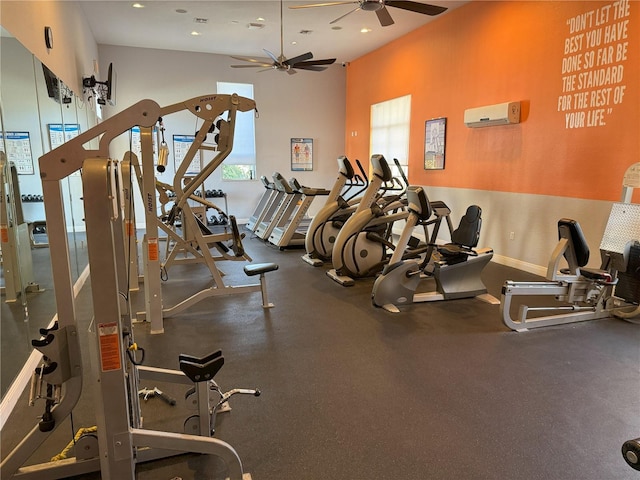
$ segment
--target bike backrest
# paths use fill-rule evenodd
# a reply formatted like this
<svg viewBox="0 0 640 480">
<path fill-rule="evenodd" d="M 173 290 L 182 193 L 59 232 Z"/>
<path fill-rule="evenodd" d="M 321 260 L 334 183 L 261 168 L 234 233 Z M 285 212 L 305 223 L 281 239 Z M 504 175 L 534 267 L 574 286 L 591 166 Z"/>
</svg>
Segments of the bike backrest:
<svg viewBox="0 0 640 480">
<path fill-rule="evenodd" d="M 462 218 L 458 227 L 451 235 L 451 239 L 453 243 L 467 247 L 473 248 L 477 246 L 479 239 L 482 221 L 481 216 L 481 208 L 476 205 L 472 205 L 467 208 L 465 215 Z"/>
</svg>

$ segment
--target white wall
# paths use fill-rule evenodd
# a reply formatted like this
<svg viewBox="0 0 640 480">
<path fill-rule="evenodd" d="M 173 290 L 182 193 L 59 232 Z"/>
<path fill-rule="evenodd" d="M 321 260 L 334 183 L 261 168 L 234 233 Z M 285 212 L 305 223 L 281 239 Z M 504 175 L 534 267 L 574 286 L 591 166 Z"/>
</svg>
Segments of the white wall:
<svg viewBox="0 0 640 480">
<path fill-rule="evenodd" d="M 89 76 L 94 73 L 94 63 L 98 61 L 97 45 L 87 23 L 82 10 L 74 2 L 53 0 L 45 1 L 15 1 L 1 0 L 0 5 L 0 19 L 2 26 L 6 29 L 43 63 L 49 67 L 56 75 L 78 95 L 82 95 L 82 76 Z M 52 27 L 54 41 L 53 49 L 47 50 L 44 40 L 44 26 Z"/>
<path fill-rule="evenodd" d="M 78 124 L 82 133 L 95 124 L 95 111 L 86 103 L 72 95 L 71 103 L 63 105 L 48 97 L 41 63 L 15 38 L 3 37 L 0 46 L 0 67 L 2 74 L 0 97 L 2 101 L 4 129 L 9 132 L 29 132 L 30 145 L 33 164 L 33 174 L 19 174 L 20 192 L 24 195 L 42 195 L 42 184 L 40 176 L 39 158 L 51 149 L 48 124 Z M 74 226 L 77 230 L 84 230 L 83 212 L 81 199 L 82 191 L 79 175 L 75 175 L 63 182 L 65 193 L 64 198 L 68 227 Z M 24 220 L 35 221 L 44 219 L 44 204 L 40 202 L 23 202 Z"/>
<path fill-rule="evenodd" d="M 344 154 L 345 106 L 345 72 L 341 66 L 333 66 L 323 72 L 310 72 L 300 71 L 293 76 L 276 70 L 257 73 L 259 69 L 232 69 L 229 65 L 233 62 L 228 56 L 104 45 L 99 45 L 102 72 L 110 62 L 117 73 L 117 105 L 113 107 L 107 105 L 103 110 L 106 118 L 143 99 L 151 99 L 164 106 L 207 94 L 216 93 L 216 81 L 252 83 L 259 116 L 256 120 L 257 176 L 266 175 L 269 179 L 275 170 L 286 178 L 296 177 L 303 185 L 330 188 L 337 175 L 337 157 Z M 241 221 L 249 218 L 263 191 L 263 187 L 259 180 L 235 182 L 221 180 L 220 172 L 216 171 L 206 185 L 207 189 L 220 189 L 227 193 L 229 212 Z M 290 166 L 290 139 L 299 137 L 314 138 L 314 169 L 309 172 L 292 172 Z M 172 115 L 164 118 L 165 136 L 171 152 L 169 165 L 173 165 L 173 148 L 171 141 L 173 134 L 195 134 L 196 118 L 190 115 Z M 119 159 L 128 148 L 128 137 L 122 136 L 112 143 L 111 155 Z M 320 208 L 320 201 L 316 201 L 309 211 L 311 215 Z M 170 176 L 166 173 L 160 180 L 170 183 Z M 138 210 L 137 219 L 143 218 L 142 210 Z"/>
<path fill-rule="evenodd" d="M 611 209 L 612 202 L 540 195 L 523 194 L 467 189 L 424 186 L 430 200 L 443 200 L 451 210 L 451 218 L 456 228 L 468 205 L 474 204 L 481 207 L 483 221 L 479 247 L 491 247 L 494 251 L 494 258 L 496 262 L 541 275 L 546 273 L 547 263 L 558 240 L 557 221 L 562 217 L 576 220 L 580 224 L 591 251 L 589 266 L 596 268 L 600 266 L 599 248 Z M 445 228 L 441 228 L 441 238 L 448 239 Z M 513 231 L 513 240 L 509 237 Z"/>
<path fill-rule="evenodd" d="M 83 132 L 96 123 L 94 109 L 75 97 L 70 105 L 63 107 L 47 98 L 46 93 L 38 92 L 39 101 L 34 105 L 37 97 L 31 92 L 23 96 L 17 92 L 26 90 L 35 81 L 44 86 L 42 70 L 38 61 L 43 63 L 81 99 L 82 95 L 82 78 L 93 74 L 100 75 L 93 66 L 98 65 L 98 48 L 83 12 L 74 2 L 53 0 L 43 1 L 15 1 L 1 0 L 0 5 L 0 24 L 16 39 L 3 37 L 0 41 L 3 56 L 2 63 L 2 83 L 5 129 L 31 132 L 31 142 L 35 171 L 34 175 L 20 175 L 20 183 L 23 193 L 42 194 L 38 163 L 39 156 L 50 150 L 47 127 L 47 123 L 78 123 Z M 73 211 L 73 218 L 67 218 L 79 230 L 83 229 L 83 212 L 80 204 L 81 188 L 78 176 L 67 181 L 71 193 L 64 196 L 67 212 Z M 44 211 L 42 203 L 24 204 L 25 219 L 38 220 L 43 218 Z M 20 56 L 19 65 L 31 64 L 31 68 L 15 72 L 10 60 L 3 58 L 7 54 Z M 52 27 L 54 41 L 53 48 L 47 49 L 44 40 L 44 26 Z M 72 202 L 76 207 L 70 209 Z"/>
</svg>

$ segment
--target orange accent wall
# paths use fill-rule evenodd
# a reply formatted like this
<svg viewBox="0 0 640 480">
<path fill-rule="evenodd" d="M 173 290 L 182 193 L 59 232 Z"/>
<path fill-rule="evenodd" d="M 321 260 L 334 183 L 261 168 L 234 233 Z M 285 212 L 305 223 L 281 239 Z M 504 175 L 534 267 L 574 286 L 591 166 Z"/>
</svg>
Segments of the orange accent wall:
<svg viewBox="0 0 640 480">
<path fill-rule="evenodd" d="M 614 201 L 620 200 L 622 176 L 629 165 L 640 161 L 640 0 L 618 2 L 546 1 L 523 2 L 519 1 L 472 2 L 351 63 L 347 70 L 346 153 L 349 158 L 368 159 L 370 105 L 407 94 L 412 94 L 411 130 L 409 152 L 409 181 L 414 184 L 548 195 Z M 518 100 L 522 102 L 521 124 L 468 129 L 463 122 L 464 109 Z M 447 117 L 445 169 L 424 171 L 425 120 Z M 578 89 L 579 75 L 616 66 L 617 80 L 598 87 Z M 565 114 L 583 115 L 585 127 L 567 129 Z M 574 71 L 563 73 L 563 58 L 566 66 L 572 55 L 581 55 Z M 577 108 L 574 94 L 588 91 L 586 107 Z M 562 112 L 562 95 L 571 95 L 572 105 Z M 599 46 L 587 46 L 587 30 L 590 40 L 601 36 Z M 576 75 L 574 86 L 563 83 L 563 76 Z M 633 200 L 640 203 L 640 192 L 635 191 Z M 609 95 L 598 90 L 611 87 Z M 587 126 L 593 120 L 604 125 Z M 592 54 L 594 61 L 593 67 L 587 62 Z M 570 20 L 584 20 L 582 26 Z"/>
</svg>

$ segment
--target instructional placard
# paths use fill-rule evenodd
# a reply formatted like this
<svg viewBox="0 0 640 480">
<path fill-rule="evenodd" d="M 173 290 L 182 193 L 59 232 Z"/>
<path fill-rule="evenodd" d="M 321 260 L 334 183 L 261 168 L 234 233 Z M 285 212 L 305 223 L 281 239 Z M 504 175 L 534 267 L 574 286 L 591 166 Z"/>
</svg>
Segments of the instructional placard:
<svg viewBox="0 0 640 480">
<path fill-rule="evenodd" d="M 190 147 L 195 139 L 195 135 L 173 135 L 174 163 L 176 172 L 185 159 Z M 190 162 L 189 166 L 184 174 L 198 174 L 201 170 L 201 156 L 199 151 Z"/>
<path fill-rule="evenodd" d="M 116 322 L 108 323 L 98 324 L 98 330 L 100 353 L 100 357 L 101 369 L 103 372 L 117 370 L 121 369 L 121 357 L 119 339 L 118 323 Z"/>
<path fill-rule="evenodd" d="M 3 135 L 0 131 L 0 150 L 4 152 L 4 146 L 6 142 L 6 152 L 7 160 L 14 163 L 18 174 L 34 174 L 34 167 L 30 142 L 30 136 L 29 132 L 13 132 L 7 131 L 3 142 Z"/>
<path fill-rule="evenodd" d="M 3 243 L 8 243 L 9 241 L 9 233 L 8 226 L 4 224 L 0 226 L 0 242 Z"/>
<path fill-rule="evenodd" d="M 147 242 L 148 256 L 149 261 L 153 262 L 157 262 L 159 259 L 159 251 L 158 238 L 149 238 Z"/>
<path fill-rule="evenodd" d="M 48 128 L 50 144 L 52 150 L 60 146 L 66 142 L 78 136 L 80 129 L 79 124 L 48 124 Z"/>
</svg>

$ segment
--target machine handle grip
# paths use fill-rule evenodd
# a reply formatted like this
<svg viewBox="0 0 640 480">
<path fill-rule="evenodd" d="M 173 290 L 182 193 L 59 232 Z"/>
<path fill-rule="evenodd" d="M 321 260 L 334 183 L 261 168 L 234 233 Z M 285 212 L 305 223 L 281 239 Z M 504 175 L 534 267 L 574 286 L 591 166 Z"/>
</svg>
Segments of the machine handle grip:
<svg viewBox="0 0 640 480">
<path fill-rule="evenodd" d="M 156 395 L 160 397 L 161 399 L 167 403 L 172 406 L 176 404 L 176 400 L 175 399 L 159 390 L 160 389 L 155 388 L 154 390 Z"/>
<path fill-rule="evenodd" d="M 258 389 L 251 389 L 235 388 L 221 395 L 221 398 L 215 408 L 219 407 L 225 403 L 233 396 L 237 394 L 241 394 L 252 395 L 258 398 L 261 394 L 261 391 Z"/>
</svg>

